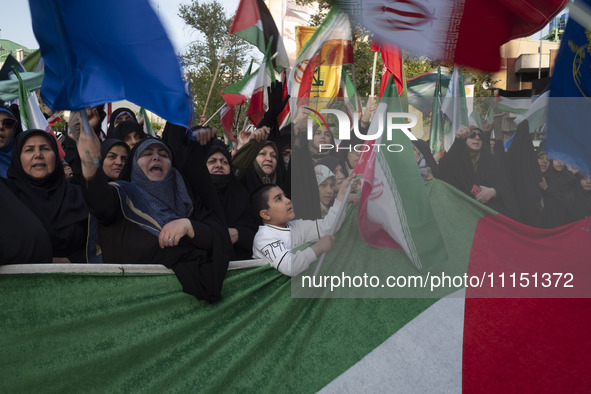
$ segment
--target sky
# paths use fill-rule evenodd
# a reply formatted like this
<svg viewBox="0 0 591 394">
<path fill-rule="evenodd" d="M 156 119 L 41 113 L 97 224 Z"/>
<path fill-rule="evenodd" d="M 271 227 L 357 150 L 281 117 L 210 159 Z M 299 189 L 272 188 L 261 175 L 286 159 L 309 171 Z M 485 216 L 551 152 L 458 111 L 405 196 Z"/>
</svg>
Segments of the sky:
<svg viewBox="0 0 591 394">
<path fill-rule="evenodd" d="M 24 0 L 11 2 L 10 7 L 3 7 L 2 16 L 0 23 L 0 39 L 7 39 L 32 49 L 37 49 L 39 46 L 35 38 L 32 28 L 28 1 Z M 187 27 L 182 19 L 177 15 L 180 4 L 190 4 L 191 0 L 150 0 L 152 6 L 160 18 L 177 53 L 182 50 L 197 38 L 195 31 Z M 238 6 L 239 0 L 218 0 L 224 7 L 228 15 L 234 14 Z"/>
</svg>

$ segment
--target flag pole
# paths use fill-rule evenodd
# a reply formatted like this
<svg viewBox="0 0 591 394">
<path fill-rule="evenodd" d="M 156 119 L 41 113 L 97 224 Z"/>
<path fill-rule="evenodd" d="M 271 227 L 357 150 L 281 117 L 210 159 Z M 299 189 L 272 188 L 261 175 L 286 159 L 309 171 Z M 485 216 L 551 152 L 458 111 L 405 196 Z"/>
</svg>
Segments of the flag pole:
<svg viewBox="0 0 591 394">
<path fill-rule="evenodd" d="M 82 123 L 83 129 L 84 127 L 84 131 L 88 136 L 92 136 L 93 131 L 91 127 L 90 126 L 87 114 L 85 109 L 83 109 L 79 111 L 79 112 Z M 96 168 L 99 168 L 100 165 L 97 157 L 93 158 L 93 163 Z M 89 155 L 88 151 L 86 151 L 86 154 Z"/>
<path fill-rule="evenodd" d="M 377 50 L 374 54 L 373 69 L 372 74 L 371 93 L 371 97 L 375 97 L 375 79 L 376 73 L 377 59 L 378 53 Z"/>
<path fill-rule="evenodd" d="M 351 184 L 349 184 L 346 192 L 341 206 L 337 214 L 336 218 L 331 227 L 329 235 L 333 235 L 336 233 L 338 226 L 342 220 L 343 217 L 346 212 L 347 204 L 348 199 L 351 192 Z M 317 265 L 314 272 L 313 276 L 317 276 L 319 272 L 325 258 L 327 252 L 324 252 L 320 257 Z"/>
<path fill-rule="evenodd" d="M 206 116 L 207 107 L 209 102 L 214 85 L 217 78 L 222 61 L 224 57 L 225 53 L 230 37 L 230 33 L 228 33 L 222 51 L 219 62 L 218 62 L 209 91 L 204 107 L 203 113 L 202 116 Z"/>
<path fill-rule="evenodd" d="M 354 86 L 355 104 L 355 112 L 359 112 L 360 113 L 362 112 L 361 107 L 360 99 L 357 92 L 356 75 L 355 69 L 355 64 L 352 64 L 352 81 Z M 346 70 L 341 71 L 346 73 Z"/>
<path fill-rule="evenodd" d="M 202 126 L 203 127 L 205 127 L 209 122 L 210 121 L 212 120 L 215 115 L 216 115 L 221 111 L 225 104 L 223 104 L 210 118 L 206 120 Z"/>
</svg>

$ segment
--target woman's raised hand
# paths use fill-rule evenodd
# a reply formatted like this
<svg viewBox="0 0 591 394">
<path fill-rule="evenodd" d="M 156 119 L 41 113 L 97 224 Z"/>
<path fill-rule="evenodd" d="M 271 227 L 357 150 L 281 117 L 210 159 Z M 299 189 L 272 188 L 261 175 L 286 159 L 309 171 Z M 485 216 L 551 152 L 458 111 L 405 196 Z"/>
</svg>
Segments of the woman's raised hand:
<svg viewBox="0 0 591 394">
<path fill-rule="evenodd" d="M 96 163 L 99 162 L 100 156 L 100 143 L 97 136 L 94 131 L 89 134 L 81 131 L 80 115 L 77 111 L 73 111 L 70 115 L 76 117 L 73 119 L 71 118 L 69 122 L 71 131 L 73 126 L 75 129 L 75 133 L 70 134 L 76 141 L 79 155 L 82 165 L 82 172 L 85 179 L 90 179 L 96 174 L 97 168 Z"/>
</svg>

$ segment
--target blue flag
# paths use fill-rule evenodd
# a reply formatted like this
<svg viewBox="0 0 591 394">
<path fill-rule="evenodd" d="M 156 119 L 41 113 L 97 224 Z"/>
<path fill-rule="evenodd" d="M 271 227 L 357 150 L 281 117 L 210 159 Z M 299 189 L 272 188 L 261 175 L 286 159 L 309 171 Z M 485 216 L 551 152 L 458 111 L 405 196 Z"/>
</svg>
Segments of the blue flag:
<svg viewBox="0 0 591 394">
<path fill-rule="evenodd" d="M 186 90 L 177 57 L 165 31 L 148 0 L 29 0 L 34 31 L 45 63 L 45 76 L 41 90 L 41 97 L 52 110 L 77 110 L 96 105 L 126 99 L 155 113 L 172 123 L 188 126 L 191 113 L 191 100 Z"/>
<path fill-rule="evenodd" d="M 589 122 L 591 110 L 591 37 L 580 24 L 576 22 L 573 18 L 569 18 L 557 57 L 555 67 L 550 86 L 550 102 L 548 106 L 548 131 L 546 149 L 549 156 L 560 160 L 570 165 L 578 167 L 583 174 L 591 174 L 591 133 L 589 133 Z M 582 0 L 587 6 L 591 6 L 591 0 Z"/>
</svg>

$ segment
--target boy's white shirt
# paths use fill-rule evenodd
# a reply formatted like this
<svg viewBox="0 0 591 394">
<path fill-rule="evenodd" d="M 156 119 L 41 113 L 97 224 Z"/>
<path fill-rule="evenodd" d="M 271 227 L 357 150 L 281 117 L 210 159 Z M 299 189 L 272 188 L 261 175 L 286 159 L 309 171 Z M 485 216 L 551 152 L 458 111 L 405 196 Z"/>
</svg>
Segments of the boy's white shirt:
<svg viewBox="0 0 591 394">
<path fill-rule="evenodd" d="M 333 225 L 337 218 L 342 202 L 335 200 L 334 204 L 323 219 L 309 220 L 293 220 L 288 223 L 286 228 L 266 224 L 259 227 L 253 242 L 253 258 L 266 258 L 272 267 L 289 276 L 294 276 L 306 270 L 317 257 L 313 250 L 309 247 L 303 250 L 292 252 L 293 249 L 307 242 L 315 242 L 325 235 L 329 235 Z"/>
</svg>

